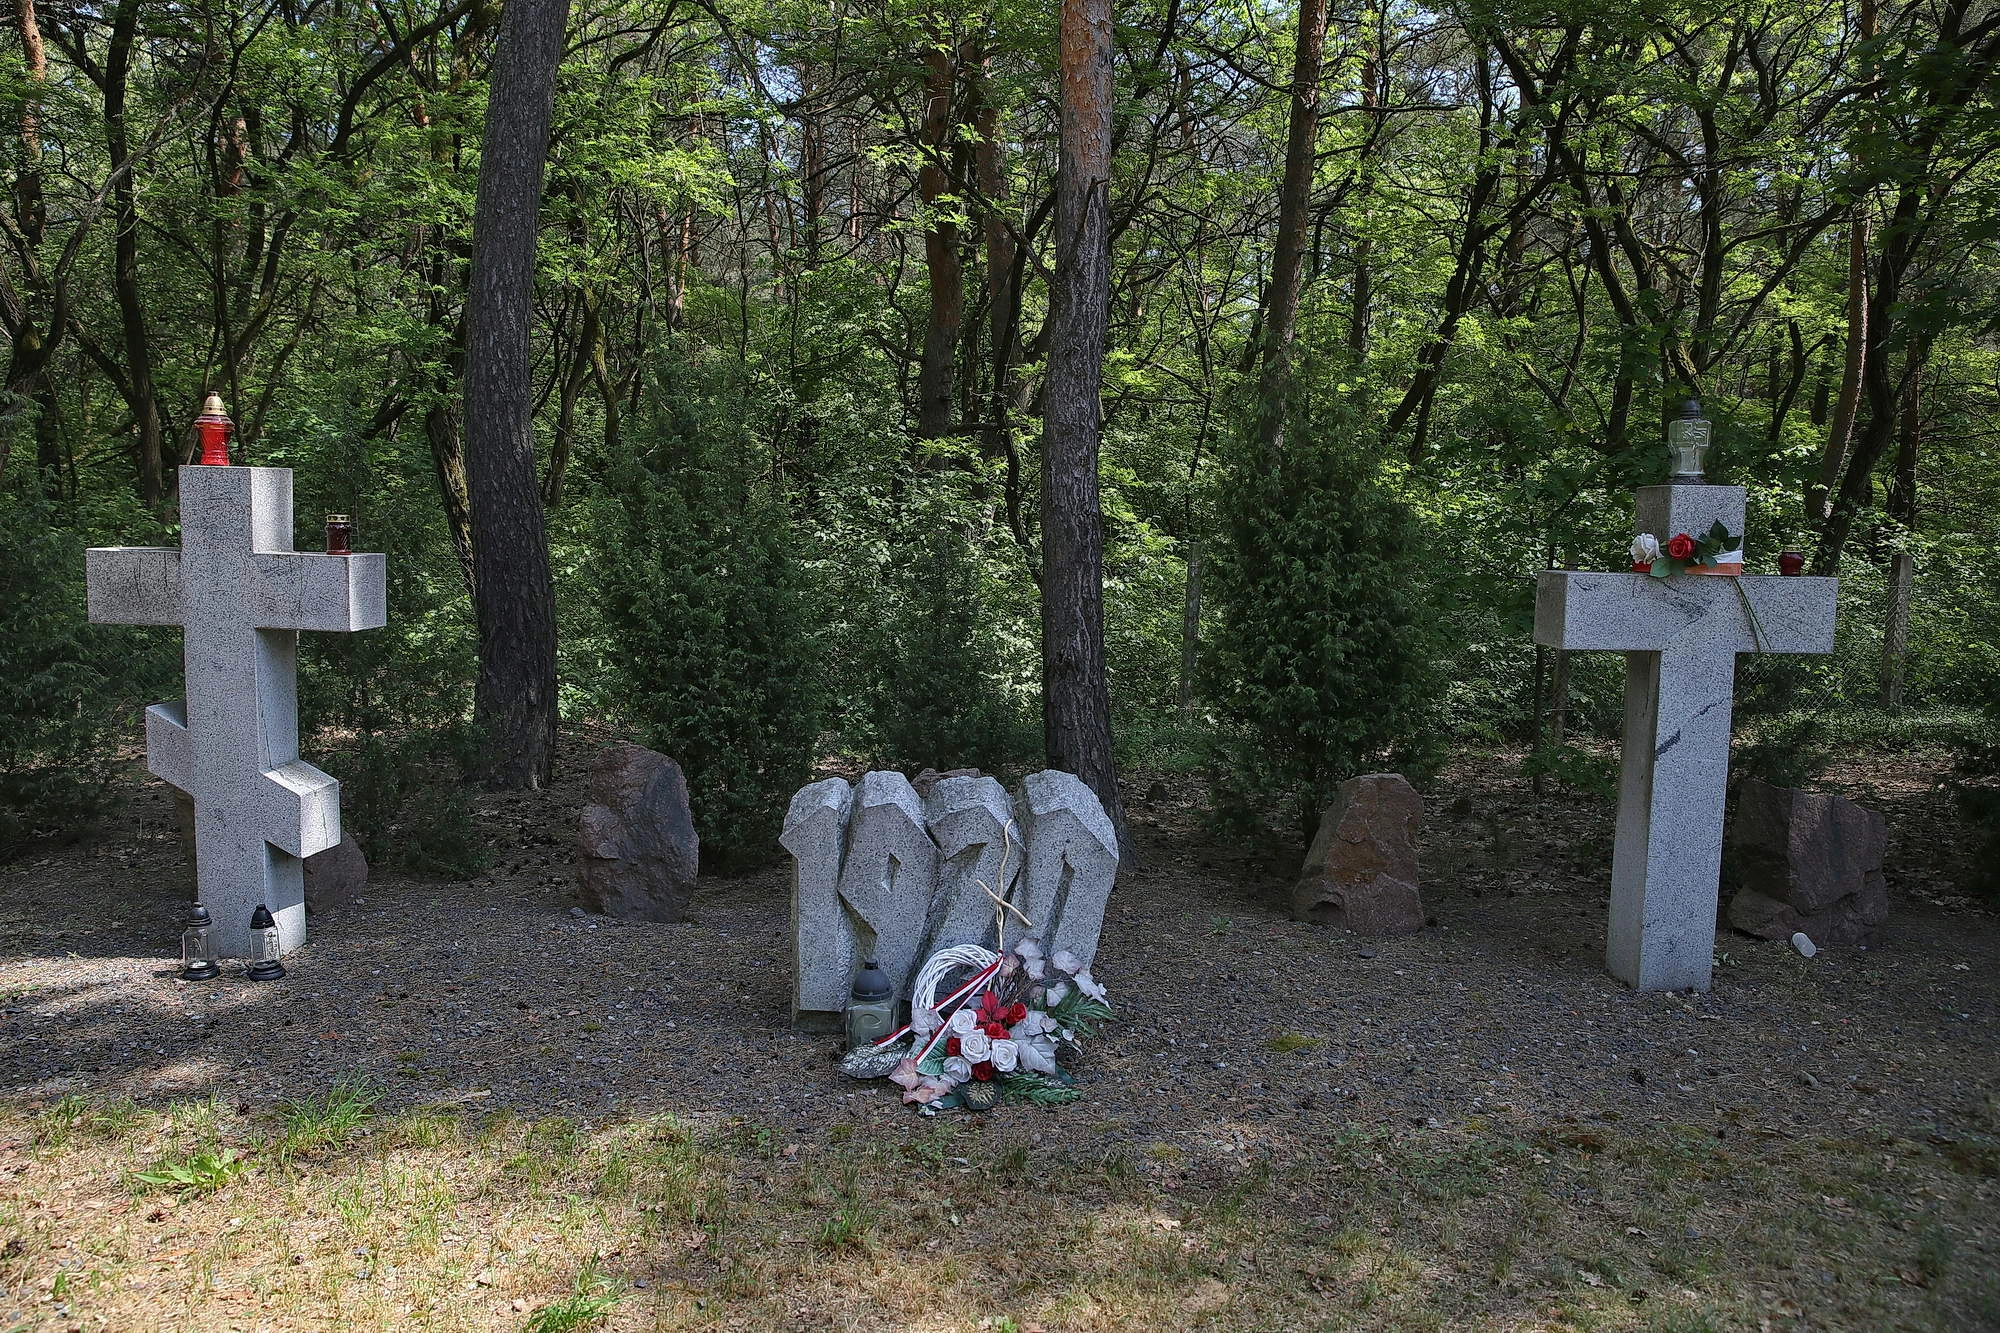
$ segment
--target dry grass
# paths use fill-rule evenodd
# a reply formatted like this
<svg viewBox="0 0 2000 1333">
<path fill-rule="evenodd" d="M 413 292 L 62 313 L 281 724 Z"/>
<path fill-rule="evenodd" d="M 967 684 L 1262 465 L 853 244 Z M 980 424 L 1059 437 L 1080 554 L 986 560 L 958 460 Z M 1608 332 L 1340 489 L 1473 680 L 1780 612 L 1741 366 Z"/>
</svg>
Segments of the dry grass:
<svg viewBox="0 0 2000 1333">
<path fill-rule="evenodd" d="M 1030 1110 L 797 1145 L 747 1121 L 697 1126 L 665 1117 L 598 1126 L 429 1106 L 377 1117 L 367 1088 L 350 1080 L 273 1115 L 250 1118 L 214 1100 L 147 1110 L 70 1098 L 39 1111 L 0 1112 L 0 1329 L 505 1329 L 547 1333 L 576 1329 L 1418 1329 L 1621 1330 L 1979 1328 L 2000 1327 L 2000 1279 L 1993 1264 L 2000 1144 L 1985 1136 L 1922 1142 L 1874 1133 L 1801 1141 L 1743 1126 L 1719 1135 L 1684 1124 L 1473 1122 L 1447 1131 L 1352 1127 L 1304 1166 L 1276 1168 L 1256 1157 L 1192 1167 L 1177 1149 L 1079 1161 L 1013 1132 L 1039 1120 Z M 176 1184 L 166 1166 L 235 1161 L 239 1169 Z"/>
</svg>

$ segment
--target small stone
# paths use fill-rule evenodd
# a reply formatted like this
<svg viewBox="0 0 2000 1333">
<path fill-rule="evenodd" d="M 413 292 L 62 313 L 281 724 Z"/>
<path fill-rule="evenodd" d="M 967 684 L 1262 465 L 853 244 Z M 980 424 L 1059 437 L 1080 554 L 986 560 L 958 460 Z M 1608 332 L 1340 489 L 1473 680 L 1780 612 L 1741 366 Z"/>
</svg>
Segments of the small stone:
<svg viewBox="0 0 2000 1333">
<path fill-rule="evenodd" d="M 1815 956 L 1818 951 L 1812 940 L 1803 932 L 1795 932 L 1791 938 L 1791 942 L 1795 949 L 1804 957 L 1811 958 Z"/>
<path fill-rule="evenodd" d="M 1410 934 L 1423 928 L 1427 919 L 1419 894 L 1417 842 L 1423 799 L 1400 774 L 1369 774 L 1346 781 L 1324 813 L 1291 898 L 1294 918 L 1347 928 L 1367 937 Z"/>
<path fill-rule="evenodd" d="M 304 893 L 308 914 L 317 914 L 359 903 L 368 883 L 369 865 L 361 848 L 351 835 L 344 835 L 337 845 L 305 858 L 303 865 Z"/>
<path fill-rule="evenodd" d="M 590 803 L 582 811 L 578 839 L 580 905 L 616 918 L 661 922 L 680 922 L 698 870 L 699 839 L 692 821 L 685 776 L 672 758 L 636 745 L 620 744 L 605 748 L 593 765 L 589 786 Z"/>
<path fill-rule="evenodd" d="M 1883 815 L 1840 797 L 1779 787 L 1752 779 L 1743 782 L 1730 832 L 1727 872 L 1738 889 L 1728 906 L 1728 920 L 1736 929 L 1764 939 L 1787 940 L 1806 935 L 1814 947 L 1868 944 L 1887 917 L 1889 905 L 1883 866 L 1887 842 L 1887 825 Z"/>
</svg>

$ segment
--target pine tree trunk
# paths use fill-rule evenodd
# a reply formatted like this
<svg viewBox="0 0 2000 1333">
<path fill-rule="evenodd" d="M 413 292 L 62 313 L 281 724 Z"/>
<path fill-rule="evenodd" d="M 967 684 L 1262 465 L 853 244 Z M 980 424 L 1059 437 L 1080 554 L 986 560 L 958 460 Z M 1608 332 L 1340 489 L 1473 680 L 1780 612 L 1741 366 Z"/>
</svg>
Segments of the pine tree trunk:
<svg viewBox="0 0 2000 1333">
<path fill-rule="evenodd" d="M 1264 448 L 1274 448 L 1281 440 L 1290 378 L 1290 360 L 1300 296 L 1314 173 L 1319 112 L 1319 90 L 1326 25 L 1325 0 L 1301 0 L 1290 101 L 1288 136 L 1267 305 L 1257 434 Z"/>
<path fill-rule="evenodd" d="M 917 433 L 922 438 L 937 438 L 953 433 L 955 364 L 964 312 L 963 271 L 958 223 L 940 212 L 927 215 L 924 242 L 930 306 L 919 367 Z M 917 177 L 922 201 L 928 210 L 956 208 L 940 202 L 955 191 L 948 164 L 955 150 L 957 70 L 954 47 L 941 27 L 932 26 L 927 35 L 924 115 L 921 122 L 921 163 Z"/>
<path fill-rule="evenodd" d="M 556 640 L 552 584 L 542 503 L 535 467 L 530 350 L 538 213 L 545 171 L 556 71 L 560 60 L 569 0 L 509 0 L 501 20 L 482 144 L 466 322 L 465 418 L 475 562 L 475 607 L 480 637 L 474 720 L 484 737 L 486 781 L 501 788 L 540 788 L 551 777 L 556 725 Z"/>
<path fill-rule="evenodd" d="M 1110 0 L 1063 0 L 1060 23 L 1061 129 L 1055 212 L 1055 268 L 1050 299 L 1048 361 L 1044 394 L 1044 461 L 1042 481 L 1043 595 L 1042 635 L 1045 742 L 1049 766 L 1076 774 L 1096 792 L 1121 834 L 1124 827 L 1113 762 L 1103 635 L 1103 535 L 1098 472 L 1101 385 L 1109 302 L 1108 194 L 1112 130 L 1112 29 Z"/>
<path fill-rule="evenodd" d="M 1200 618 L 1202 601 L 1201 578 L 1202 549 L 1199 538 L 1190 538 L 1188 542 L 1181 662 L 1179 688 L 1179 719 L 1184 724 L 1191 722 L 1195 714 L 1195 683 L 1199 662 Z"/>
</svg>

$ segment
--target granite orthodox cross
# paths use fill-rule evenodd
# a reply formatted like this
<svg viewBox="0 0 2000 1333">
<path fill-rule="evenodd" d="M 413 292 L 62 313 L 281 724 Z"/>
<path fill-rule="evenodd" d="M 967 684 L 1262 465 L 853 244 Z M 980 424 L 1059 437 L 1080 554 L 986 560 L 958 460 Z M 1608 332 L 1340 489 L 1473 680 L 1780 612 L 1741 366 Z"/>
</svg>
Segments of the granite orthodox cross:
<svg viewBox="0 0 2000 1333">
<path fill-rule="evenodd" d="M 1549 570 L 1539 575 L 1535 641 L 1554 648 L 1626 652 L 1625 721 L 1613 859 L 1607 962 L 1610 973 L 1639 990 L 1709 988 L 1714 947 L 1736 654 L 1745 652 L 1824 653 L 1832 651 L 1837 579 L 1681 574 L 1659 579 L 1639 572 L 1598 573 Z M 1718 520 L 1732 534 L 1742 534 L 1746 500 L 1741 487 L 1672 483 L 1637 490 L 1637 530 L 1665 541 L 1677 533 L 1703 534 Z"/>
<path fill-rule="evenodd" d="M 198 894 L 214 920 L 213 938 L 221 957 L 250 955 L 250 918 L 258 905 L 270 907 L 285 951 L 303 944 L 305 923 L 302 859 L 341 841 L 337 781 L 298 757 L 295 671 L 298 630 L 351 631 L 380 627 L 386 622 L 385 561 L 380 554 L 347 556 L 297 553 L 293 549 L 292 472 L 285 468 L 197 465 L 180 468 L 181 548 L 98 548 L 86 552 L 89 619 L 102 623 L 182 626 L 186 703 L 160 703 L 146 710 L 148 770 L 194 799 Z"/>
</svg>

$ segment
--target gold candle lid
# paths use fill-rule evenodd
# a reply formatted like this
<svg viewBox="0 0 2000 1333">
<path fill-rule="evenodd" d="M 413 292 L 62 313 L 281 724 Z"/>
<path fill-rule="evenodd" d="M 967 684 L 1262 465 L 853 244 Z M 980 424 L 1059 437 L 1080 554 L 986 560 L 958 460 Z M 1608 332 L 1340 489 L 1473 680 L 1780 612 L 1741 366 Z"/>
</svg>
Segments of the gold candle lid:
<svg viewBox="0 0 2000 1333">
<path fill-rule="evenodd" d="M 348 514 L 332 513 L 328 513 L 326 521 L 329 523 L 351 523 L 351 518 Z"/>
</svg>

